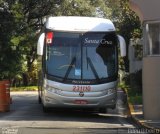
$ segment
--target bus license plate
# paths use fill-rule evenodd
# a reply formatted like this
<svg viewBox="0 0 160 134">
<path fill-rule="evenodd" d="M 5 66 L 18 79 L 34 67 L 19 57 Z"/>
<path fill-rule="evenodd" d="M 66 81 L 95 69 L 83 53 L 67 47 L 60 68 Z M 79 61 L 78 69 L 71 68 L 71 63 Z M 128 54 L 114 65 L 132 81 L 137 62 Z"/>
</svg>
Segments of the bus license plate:
<svg viewBox="0 0 160 134">
<path fill-rule="evenodd" d="M 88 104 L 88 101 L 86 100 L 75 100 L 74 103 L 76 104 L 80 104 L 85 105 L 83 104 Z"/>
</svg>

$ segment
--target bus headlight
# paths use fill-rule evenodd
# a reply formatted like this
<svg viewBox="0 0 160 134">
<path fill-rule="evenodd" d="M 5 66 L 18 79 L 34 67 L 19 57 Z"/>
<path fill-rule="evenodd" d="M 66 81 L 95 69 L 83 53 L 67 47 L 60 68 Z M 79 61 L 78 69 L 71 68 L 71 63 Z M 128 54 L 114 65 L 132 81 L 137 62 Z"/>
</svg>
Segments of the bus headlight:
<svg viewBox="0 0 160 134">
<path fill-rule="evenodd" d="M 112 89 L 108 89 L 108 95 L 110 95 L 116 92 L 116 89 L 114 88 Z"/>
<path fill-rule="evenodd" d="M 47 85 L 46 88 L 46 90 L 52 93 L 59 94 L 60 95 L 61 94 L 61 90 Z"/>
</svg>

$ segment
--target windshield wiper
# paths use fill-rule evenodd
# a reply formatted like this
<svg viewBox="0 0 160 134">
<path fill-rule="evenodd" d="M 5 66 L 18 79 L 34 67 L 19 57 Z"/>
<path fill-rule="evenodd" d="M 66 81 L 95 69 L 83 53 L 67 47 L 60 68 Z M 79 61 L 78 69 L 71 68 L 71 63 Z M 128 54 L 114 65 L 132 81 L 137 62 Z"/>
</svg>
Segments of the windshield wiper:
<svg viewBox="0 0 160 134">
<path fill-rule="evenodd" d="M 63 79 L 63 82 L 65 82 L 68 77 L 69 74 L 73 66 L 76 61 L 76 57 L 74 57 L 71 62 L 69 66 Z"/>
<path fill-rule="evenodd" d="M 92 71 L 95 76 L 96 79 L 99 84 L 100 82 L 100 80 L 97 72 L 90 58 L 88 57 L 87 56 L 87 60 L 90 66 Z"/>
</svg>

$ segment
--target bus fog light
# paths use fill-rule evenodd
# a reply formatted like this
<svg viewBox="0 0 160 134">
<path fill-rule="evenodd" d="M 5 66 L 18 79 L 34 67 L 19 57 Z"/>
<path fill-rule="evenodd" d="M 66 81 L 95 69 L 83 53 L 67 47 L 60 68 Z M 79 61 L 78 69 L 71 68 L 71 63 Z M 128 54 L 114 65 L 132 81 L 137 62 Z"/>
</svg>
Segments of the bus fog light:
<svg viewBox="0 0 160 134">
<path fill-rule="evenodd" d="M 55 89 L 53 87 L 48 86 L 47 85 L 46 90 L 50 92 L 55 92 Z"/>
<path fill-rule="evenodd" d="M 51 100 L 51 99 L 47 97 L 46 99 L 45 97 L 46 102 L 50 102 Z"/>
<path fill-rule="evenodd" d="M 111 100 L 114 104 L 115 100 L 114 99 Z"/>
<path fill-rule="evenodd" d="M 116 90 L 114 88 L 112 89 L 108 89 L 108 95 L 115 93 Z"/>
</svg>

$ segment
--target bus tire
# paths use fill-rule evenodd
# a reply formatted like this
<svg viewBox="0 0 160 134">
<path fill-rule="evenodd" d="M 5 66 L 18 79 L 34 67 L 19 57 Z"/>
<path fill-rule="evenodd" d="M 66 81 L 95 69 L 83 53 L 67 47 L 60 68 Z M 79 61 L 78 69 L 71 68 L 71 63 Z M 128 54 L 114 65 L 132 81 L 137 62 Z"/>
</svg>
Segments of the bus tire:
<svg viewBox="0 0 160 134">
<path fill-rule="evenodd" d="M 107 108 L 99 108 L 99 113 L 107 113 Z"/>
<path fill-rule="evenodd" d="M 46 113 L 50 112 L 51 110 L 51 108 L 43 106 L 43 112 Z"/>
<path fill-rule="evenodd" d="M 42 97 L 38 96 L 38 103 L 41 104 L 42 102 L 41 98 Z"/>
<path fill-rule="evenodd" d="M 112 110 L 116 109 L 116 104 L 112 106 L 111 109 L 114 109 Z"/>
</svg>

